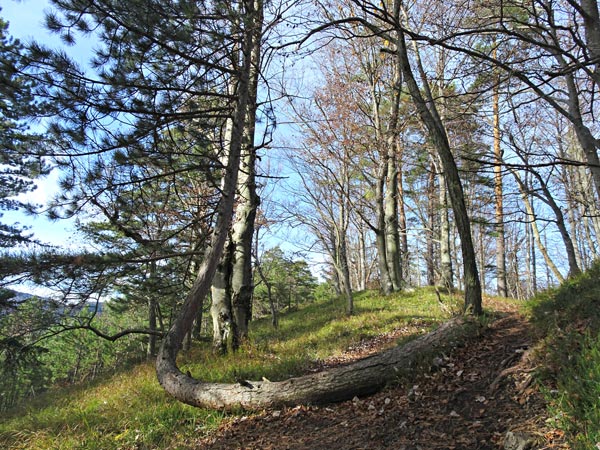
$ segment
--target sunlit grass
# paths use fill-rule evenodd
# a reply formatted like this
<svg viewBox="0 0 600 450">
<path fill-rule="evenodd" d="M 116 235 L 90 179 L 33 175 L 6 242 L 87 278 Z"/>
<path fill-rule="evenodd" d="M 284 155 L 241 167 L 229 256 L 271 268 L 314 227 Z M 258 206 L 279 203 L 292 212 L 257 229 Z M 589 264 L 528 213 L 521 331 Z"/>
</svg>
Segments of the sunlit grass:
<svg viewBox="0 0 600 450">
<path fill-rule="evenodd" d="M 73 448 L 100 449 L 134 448 L 138 444 L 148 447 L 166 447 L 172 439 L 179 439 L 204 433 L 217 426 L 223 416 L 221 412 L 204 410 L 184 405 L 166 396 L 156 381 L 153 364 L 143 364 L 126 373 L 111 377 L 92 387 L 67 388 L 59 398 L 60 393 L 55 393 L 47 399 L 47 406 L 34 405 L 24 408 L 0 425 L 0 447 L 19 449 L 69 449 Z"/>
<path fill-rule="evenodd" d="M 551 423 L 564 430 L 573 449 L 597 449 L 600 439 L 600 262 L 585 273 L 565 282 L 558 288 L 547 291 L 539 295 L 529 305 L 528 311 L 541 338 L 541 343 L 538 353 L 543 368 L 540 372 L 541 378 L 547 386 L 546 390 Z"/>
<path fill-rule="evenodd" d="M 201 437 L 217 427 L 226 415 L 222 412 L 189 407 L 168 397 L 157 383 L 153 363 L 143 363 L 132 369 L 91 384 L 59 389 L 39 397 L 26 406 L 5 415 L 0 422 L 0 448 L 19 449 L 92 449 L 185 448 L 185 442 Z M 214 356 L 208 343 L 199 344 L 181 358 L 181 366 L 196 377 L 206 381 L 234 381 L 238 379 L 260 379 L 264 377 L 273 381 L 299 375 L 316 360 L 338 355 L 354 343 L 403 327 L 413 327 L 415 332 L 420 332 L 447 318 L 449 308 L 442 308 L 434 289 L 421 289 L 414 292 L 395 294 L 384 298 L 372 291 L 356 294 L 355 315 L 345 316 L 343 300 L 324 301 L 307 305 L 282 315 L 279 328 L 274 330 L 268 319 L 253 321 L 251 329 L 251 340 L 238 353 L 221 357 Z M 458 298 L 447 295 L 442 300 L 456 310 Z"/>
</svg>

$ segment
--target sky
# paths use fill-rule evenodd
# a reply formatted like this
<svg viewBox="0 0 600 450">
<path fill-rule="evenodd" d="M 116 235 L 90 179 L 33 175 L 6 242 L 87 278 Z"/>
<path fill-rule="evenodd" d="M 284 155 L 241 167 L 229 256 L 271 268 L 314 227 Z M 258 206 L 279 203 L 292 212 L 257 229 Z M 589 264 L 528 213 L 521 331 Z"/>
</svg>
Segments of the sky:
<svg viewBox="0 0 600 450">
<path fill-rule="evenodd" d="M 10 22 L 10 31 L 13 36 L 23 39 L 35 37 L 39 37 L 45 34 L 49 37 L 49 34 L 43 30 L 43 23 L 44 11 L 48 6 L 48 1 L 44 0 L 23 0 L 19 1 L 13 0 L 3 0 L 1 6 L 1 13 L 2 17 Z"/>
<path fill-rule="evenodd" d="M 23 42 L 28 42 L 34 39 L 52 47 L 61 46 L 61 41 L 57 36 L 53 35 L 44 28 L 44 12 L 49 9 L 49 2 L 45 0 L 1 0 L 0 7 L 0 16 L 9 22 L 9 34 Z M 42 216 L 32 216 L 19 212 L 3 212 L 2 222 L 11 223 L 17 222 L 28 226 L 35 236 L 43 242 L 56 245 L 78 245 L 78 241 L 74 238 L 73 221 L 50 221 Z M 22 198 L 36 204 L 45 204 L 57 190 L 58 173 L 53 172 L 47 177 L 37 181 L 38 189 Z M 69 53 L 79 62 L 84 63 L 88 59 L 91 45 L 88 41 L 68 49 Z"/>
<path fill-rule="evenodd" d="M 44 14 L 51 9 L 49 0 L 0 0 L 0 16 L 9 22 L 9 34 L 25 43 L 35 39 L 50 47 L 63 47 L 75 61 L 84 66 L 90 58 L 94 45 L 92 40 L 79 40 L 75 46 L 65 47 L 57 36 L 46 30 L 44 26 Z M 27 225 L 37 238 L 44 242 L 64 247 L 79 247 L 83 245 L 74 230 L 74 221 L 56 221 L 52 222 L 41 216 L 31 217 L 18 212 L 5 212 L 2 221 L 6 223 L 18 222 Z M 45 204 L 57 191 L 58 174 L 54 173 L 37 183 L 39 187 L 35 192 L 29 194 L 24 198 L 37 204 Z M 303 246 L 298 247 L 290 241 L 296 241 L 300 238 L 289 236 L 289 231 L 278 230 L 266 237 L 268 241 L 264 248 L 270 248 L 279 245 L 287 252 L 294 252 Z M 279 126 L 277 133 L 282 133 L 283 126 Z M 316 259 L 320 261 L 322 257 L 318 255 Z M 307 236 L 303 236 L 302 241 L 306 240 Z M 320 270 L 315 266 L 315 272 Z"/>
</svg>

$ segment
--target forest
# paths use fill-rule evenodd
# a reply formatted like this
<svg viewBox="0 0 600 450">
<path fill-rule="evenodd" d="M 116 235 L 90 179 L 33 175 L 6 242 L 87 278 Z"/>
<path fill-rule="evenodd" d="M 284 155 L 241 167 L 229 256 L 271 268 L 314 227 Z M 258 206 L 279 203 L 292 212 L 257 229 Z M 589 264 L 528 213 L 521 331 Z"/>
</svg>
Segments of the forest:
<svg viewBox="0 0 600 450">
<path fill-rule="evenodd" d="M 408 0 L 48 0 L 43 27 L 60 40 L 14 39 L 9 21 L 0 18 L 0 369 L 0 411 L 12 411 L 46 392 L 91 382 L 141 363 L 155 365 L 155 378 L 168 397 L 204 411 L 258 410 L 347 400 L 379 389 L 397 377 L 398 366 L 413 366 L 430 346 L 454 339 L 455 327 L 470 335 L 493 314 L 527 306 L 533 322 L 542 320 L 542 299 L 567 307 L 561 289 L 577 297 L 578 315 L 567 328 L 583 339 L 596 339 L 594 310 L 581 300 L 598 301 L 594 286 L 600 249 L 600 170 L 596 91 L 600 89 L 600 14 L 596 0 L 460 0 L 420 2 Z M 280 371 L 232 369 L 222 377 L 184 368 L 192 356 L 233 362 L 267 350 L 267 329 L 293 342 L 302 332 L 285 329 L 290 320 L 320 322 L 318 310 L 348 324 L 366 314 L 383 314 L 368 331 L 338 331 L 325 338 L 345 345 L 393 331 L 386 311 L 408 307 L 395 328 L 425 322 L 403 353 L 382 352 L 375 371 L 359 361 L 313 373 L 305 370 L 316 361 L 304 353 Z M 29 220 L 44 216 L 48 227 L 68 222 L 73 234 L 63 244 L 49 243 Z M 91 45 L 82 62 L 79 53 L 82 42 Z M 48 188 L 43 203 L 36 200 L 41 185 Z M 572 348 L 597 348 L 597 343 L 577 343 Z M 52 189 L 42 182 L 57 179 Z M 130 444 L 122 448 L 155 448 Z"/>
</svg>

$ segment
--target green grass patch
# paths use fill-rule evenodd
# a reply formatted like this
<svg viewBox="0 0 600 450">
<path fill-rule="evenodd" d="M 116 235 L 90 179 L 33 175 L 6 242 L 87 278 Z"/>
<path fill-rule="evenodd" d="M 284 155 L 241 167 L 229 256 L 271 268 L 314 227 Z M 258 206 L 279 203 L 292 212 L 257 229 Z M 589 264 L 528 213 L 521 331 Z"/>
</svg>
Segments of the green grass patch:
<svg viewBox="0 0 600 450">
<path fill-rule="evenodd" d="M 106 377 L 93 383 L 57 389 L 34 399 L 27 406 L 11 411 L 0 418 L 0 448 L 15 449 L 100 449 L 186 448 L 186 444 L 214 430 L 227 416 L 223 412 L 190 407 L 170 398 L 157 383 L 153 364 L 144 362 L 125 372 Z M 208 381 L 230 382 L 240 379 L 259 379 L 263 377 L 275 381 L 302 374 L 316 360 L 339 355 L 350 346 L 361 341 L 402 327 L 411 326 L 418 331 L 423 331 L 448 318 L 448 308 L 441 308 L 434 289 L 424 288 L 413 292 L 382 297 L 374 292 L 357 293 L 355 300 L 355 314 L 349 318 L 344 312 L 345 303 L 341 300 L 321 300 L 281 316 L 279 329 L 273 329 L 268 318 L 251 323 L 251 340 L 237 353 L 220 357 L 213 355 L 208 343 L 197 343 L 191 351 L 181 357 L 180 365 L 198 378 Z M 442 295 L 444 302 L 453 305 L 453 311 L 460 300 L 453 296 Z"/>
<path fill-rule="evenodd" d="M 528 306 L 528 311 L 541 339 L 539 355 L 544 367 L 540 373 L 542 381 L 545 382 L 550 415 L 555 426 L 564 430 L 573 449 L 596 449 L 600 439 L 600 262 L 581 275 L 566 281 L 560 287 L 540 294 Z"/>
</svg>

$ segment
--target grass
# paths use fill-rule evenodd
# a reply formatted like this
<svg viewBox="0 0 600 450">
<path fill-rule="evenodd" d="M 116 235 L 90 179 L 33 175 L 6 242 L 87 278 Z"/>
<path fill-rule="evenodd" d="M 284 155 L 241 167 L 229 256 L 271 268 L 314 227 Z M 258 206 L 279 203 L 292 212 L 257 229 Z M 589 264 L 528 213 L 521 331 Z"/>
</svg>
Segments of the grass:
<svg viewBox="0 0 600 450">
<path fill-rule="evenodd" d="M 34 399 L 26 405 L 0 417 L 0 448 L 13 449 L 193 449 L 193 443 L 216 428 L 230 416 L 220 411 L 189 407 L 169 398 L 156 381 L 153 364 L 144 363 L 121 373 L 90 384 L 59 388 Z M 441 309 L 435 289 L 425 288 L 411 292 L 382 297 L 372 291 L 356 294 L 355 316 L 344 315 L 344 301 L 320 301 L 282 315 L 279 329 L 273 330 L 268 319 L 252 322 L 250 341 L 236 354 L 223 357 L 215 357 L 207 344 L 199 344 L 181 358 L 180 365 L 205 381 L 233 381 L 237 378 L 278 380 L 301 374 L 317 360 L 339 355 L 350 346 L 368 338 L 403 327 L 420 332 L 447 318 L 447 311 L 459 310 L 460 298 L 446 295 L 441 298 L 447 306 Z M 538 354 L 543 367 L 540 373 L 546 389 L 553 424 L 563 429 L 573 449 L 595 449 L 600 441 L 600 262 L 584 274 L 568 281 L 558 288 L 544 292 L 528 303 L 526 308 L 542 342 Z M 487 299 L 485 303 L 500 301 Z"/>
<path fill-rule="evenodd" d="M 583 274 L 567 281 L 558 288 L 542 293 L 528 305 L 528 311 L 541 339 L 541 346 L 538 353 L 543 365 L 540 375 L 545 384 L 550 416 L 553 424 L 564 431 L 569 442 L 574 450 L 597 449 L 600 444 L 600 261 Z"/>
<path fill-rule="evenodd" d="M 80 386 L 55 392 L 45 398 L 36 400 L 35 404 L 18 411 L 0 425 L 0 447 L 15 449 L 102 449 L 132 448 L 168 448 L 172 442 L 218 426 L 224 415 L 218 412 L 191 408 L 167 397 L 155 380 L 154 370 L 151 364 L 143 364 L 128 372 L 112 377 L 94 386 Z"/>
<path fill-rule="evenodd" d="M 189 444 L 219 426 L 228 416 L 223 412 L 186 406 L 168 397 L 156 381 L 153 364 L 146 362 L 124 372 L 90 384 L 57 389 L 34 399 L 29 404 L 0 417 L 0 448 L 13 449 L 146 449 L 150 448 L 173 449 L 191 448 Z M 351 345 L 399 327 L 412 327 L 418 331 L 429 328 L 449 317 L 440 307 L 436 293 L 433 289 L 424 288 L 412 292 L 382 297 L 373 291 L 356 294 L 355 305 L 356 314 L 348 318 L 344 313 L 344 302 L 340 300 L 319 302 L 303 306 L 298 310 L 282 315 L 279 329 L 273 330 L 268 319 L 252 322 L 251 339 L 243 349 L 233 355 L 215 357 L 207 344 L 199 344 L 181 359 L 180 365 L 198 378 L 208 381 L 233 381 L 237 378 L 254 379 L 267 378 L 274 381 L 301 374 L 316 360 L 338 355 Z M 458 299 L 445 295 L 444 300 L 456 311 Z"/>
</svg>

